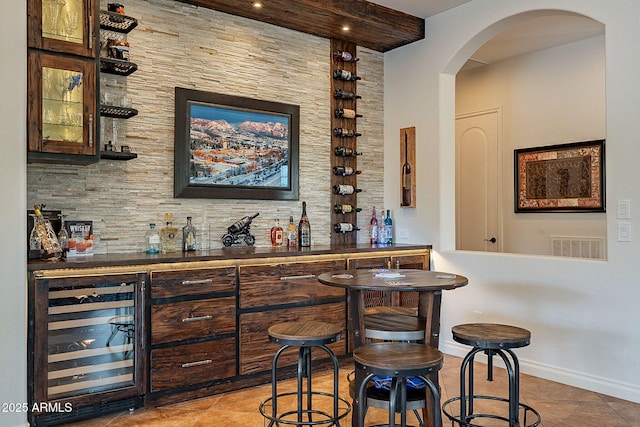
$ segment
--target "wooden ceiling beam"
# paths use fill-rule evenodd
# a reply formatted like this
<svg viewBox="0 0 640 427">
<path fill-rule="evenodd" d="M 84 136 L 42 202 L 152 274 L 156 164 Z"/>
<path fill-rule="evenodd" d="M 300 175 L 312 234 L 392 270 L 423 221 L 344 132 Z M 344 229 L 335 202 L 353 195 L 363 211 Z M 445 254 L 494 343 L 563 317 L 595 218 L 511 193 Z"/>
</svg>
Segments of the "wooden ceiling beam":
<svg viewBox="0 0 640 427">
<path fill-rule="evenodd" d="M 344 40 L 377 51 L 384 52 L 425 38 L 425 23 L 423 19 L 363 0 L 262 0 L 262 8 L 253 7 L 254 0 L 177 0 L 185 3 L 239 16 L 322 37 Z M 343 31 L 344 26 L 351 28 L 348 32 Z"/>
</svg>

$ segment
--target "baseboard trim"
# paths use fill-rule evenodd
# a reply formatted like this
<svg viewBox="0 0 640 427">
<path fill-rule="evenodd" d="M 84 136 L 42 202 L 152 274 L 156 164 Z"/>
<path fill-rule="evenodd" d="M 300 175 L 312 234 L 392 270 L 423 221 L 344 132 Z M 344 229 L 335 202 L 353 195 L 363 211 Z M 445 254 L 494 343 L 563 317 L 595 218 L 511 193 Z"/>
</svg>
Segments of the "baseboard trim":
<svg viewBox="0 0 640 427">
<path fill-rule="evenodd" d="M 638 403 L 640 403 L 640 387 L 636 385 L 620 381 L 618 381 L 556 366 L 540 363 L 523 358 L 518 357 L 521 372 L 533 376 L 614 397 Z M 441 341 L 440 349 L 443 353 L 463 358 L 471 348 L 453 341 Z M 486 363 L 486 356 L 482 354 L 475 358 L 478 362 Z M 503 366 L 501 358 L 496 358 L 494 362 L 495 366 Z"/>
</svg>

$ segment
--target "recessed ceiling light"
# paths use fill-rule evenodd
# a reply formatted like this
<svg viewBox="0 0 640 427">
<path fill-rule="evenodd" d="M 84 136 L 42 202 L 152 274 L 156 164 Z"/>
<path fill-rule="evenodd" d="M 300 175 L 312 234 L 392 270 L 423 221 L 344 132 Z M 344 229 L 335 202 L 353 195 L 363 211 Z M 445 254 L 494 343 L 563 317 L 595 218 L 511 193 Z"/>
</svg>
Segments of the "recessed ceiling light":
<svg viewBox="0 0 640 427">
<path fill-rule="evenodd" d="M 344 25 L 342 28 L 342 31 L 345 32 L 346 32 L 350 31 L 350 27 L 348 25 Z"/>
<path fill-rule="evenodd" d="M 262 3 L 260 1 L 257 1 L 253 2 L 253 7 L 256 8 L 260 8 L 262 7 Z"/>
</svg>

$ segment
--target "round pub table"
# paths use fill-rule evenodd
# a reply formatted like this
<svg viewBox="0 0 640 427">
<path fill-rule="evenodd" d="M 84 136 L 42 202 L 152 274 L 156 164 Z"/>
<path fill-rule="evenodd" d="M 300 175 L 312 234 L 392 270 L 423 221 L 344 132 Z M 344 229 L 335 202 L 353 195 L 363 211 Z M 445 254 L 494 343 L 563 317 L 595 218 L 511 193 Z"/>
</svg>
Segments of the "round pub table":
<svg viewBox="0 0 640 427">
<path fill-rule="evenodd" d="M 417 291 L 419 295 L 418 316 L 426 324 L 424 344 L 437 349 L 439 344 L 440 314 L 442 291 L 455 289 L 467 285 L 468 281 L 467 277 L 449 273 L 415 269 L 374 269 L 370 270 L 342 270 L 323 273 L 318 276 L 318 281 L 325 285 L 344 288 L 347 292 L 349 309 L 348 318 L 349 337 L 352 349 L 366 345 L 364 315 L 365 317 L 364 291 L 372 290 L 379 291 Z M 364 378 L 363 373 L 356 370 L 355 386 L 357 390 Z M 431 379 L 437 386 L 439 380 L 437 371 L 429 375 Z M 359 414 L 357 405 L 353 405 L 353 419 L 357 421 Z M 425 427 L 429 418 L 425 417 Z M 425 412 L 434 410 L 428 407 Z"/>
</svg>

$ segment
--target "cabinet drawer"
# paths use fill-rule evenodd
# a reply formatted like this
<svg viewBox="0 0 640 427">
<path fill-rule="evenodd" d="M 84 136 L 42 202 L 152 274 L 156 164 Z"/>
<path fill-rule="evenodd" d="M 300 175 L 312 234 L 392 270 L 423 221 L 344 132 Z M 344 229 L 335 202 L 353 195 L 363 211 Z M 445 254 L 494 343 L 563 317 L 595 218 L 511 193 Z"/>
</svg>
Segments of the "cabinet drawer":
<svg viewBox="0 0 640 427">
<path fill-rule="evenodd" d="M 344 289 L 324 285 L 318 282 L 317 275 L 330 271 L 345 269 L 345 263 L 342 259 L 332 261 L 278 264 L 272 265 L 246 266 L 239 267 L 239 308 L 247 308 L 274 305 L 286 303 L 309 302 L 316 300 L 345 296 Z"/>
<path fill-rule="evenodd" d="M 342 333 L 340 341 L 327 345 L 337 356 L 344 355 L 346 351 L 346 302 L 323 304 L 319 305 L 241 314 L 239 331 L 240 337 L 240 374 L 243 375 L 270 370 L 273 357 L 280 346 L 270 341 L 268 335 L 268 328 L 272 325 L 279 322 L 317 320 L 336 324 L 342 326 Z M 298 352 L 296 348 L 285 350 L 280 359 L 279 366 L 294 365 L 297 360 Z M 327 357 L 322 350 L 317 351 L 313 350 L 313 357 L 323 358 Z"/>
<path fill-rule="evenodd" d="M 166 389 L 207 382 L 235 376 L 235 338 L 224 339 L 151 350 L 151 391 L 154 392 Z"/>
<path fill-rule="evenodd" d="M 231 292 L 235 291 L 235 267 L 223 267 L 217 268 L 194 270 L 182 270 L 162 272 L 151 272 L 151 298 L 165 298 L 188 295 L 194 295 L 217 292 Z"/>
<path fill-rule="evenodd" d="M 216 298 L 155 305 L 151 307 L 151 338 L 152 344 L 156 344 L 195 338 L 204 338 L 222 334 L 235 333 L 235 297 Z"/>
</svg>

